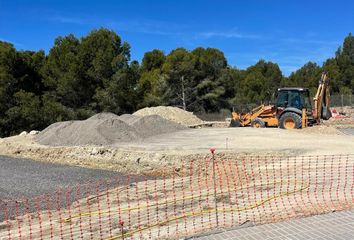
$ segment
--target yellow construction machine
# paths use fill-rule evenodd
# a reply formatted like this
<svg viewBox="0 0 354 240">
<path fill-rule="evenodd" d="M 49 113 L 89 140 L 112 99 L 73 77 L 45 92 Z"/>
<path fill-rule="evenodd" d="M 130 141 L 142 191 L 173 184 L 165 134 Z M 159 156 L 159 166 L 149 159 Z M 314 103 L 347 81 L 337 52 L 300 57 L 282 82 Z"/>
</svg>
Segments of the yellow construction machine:
<svg viewBox="0 0 354 240">
<path fill-rule="evenodd" d="M 232 127 L 251 126 L 256 128 L 269 127 L 279 127 L 285 129 L 298 129 L 320 123 L 320 119 L 328 120 L 331 116 L 331 112 L 329 108 L 330 99 L 329 84 L 329 79 L 326 72 L 322 74 L 316 94 L 313 100 L 314 108 L 312 108 L 309 91 L 307 88 L 279 88 L 277 92 L 276 102 L 275 105 L 261 105 L 247 113 L 238 113 L 234 111 L 232 113 L 232 119 L 230 125 Z"/>
</svg>

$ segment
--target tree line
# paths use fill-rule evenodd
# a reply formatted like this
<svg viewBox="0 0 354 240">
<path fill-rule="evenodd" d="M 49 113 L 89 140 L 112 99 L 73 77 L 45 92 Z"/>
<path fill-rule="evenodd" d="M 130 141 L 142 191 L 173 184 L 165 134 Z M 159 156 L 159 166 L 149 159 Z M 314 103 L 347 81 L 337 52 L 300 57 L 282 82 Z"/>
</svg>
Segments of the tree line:
<svg viewBox="0 0 354 240">
<path fill-rule="evenodd" d="M 93 31 L 81 38 L 71 35 L 56 38 L 53 46 L 47 55 L 42 51 L 17 51 L 11 43 L 0 41 L 0 136 L 8 136 L 26 130 L 36 129 L 41 130 L 53 122 L 77 119 L 84 119 L 98 112 L 107 111 L 118 114 L 131 113 L 140 108 L 161 105 L 177 106 L 190 111 L 202 113 L 217 112 L 223 109 L 230 109 L 233 105 L 249 103 L 259 103 L 269 100 L 278 87 L 287 86 L 296 86 L 307 87 L 314 93 L 322 71 L 328 71 L 332 80 L 331 85 L 331 93 L 354 94 L 354 37 L 350 34 L 345 38 L 342 46 L 338 48 L 334 57 L 326 60 L 322 66 L 309 62 L 288 77 L 284 77 L 278 65 L 272 62 L 261 60 L 243 71 L 228 64 L 223 52 L 217 49 L 200 47 L 190 51 L 183 48 L 177 48 L 167 54 L 157 49 L 145 53 L 141 63 L 130 58 L 130 45 L 122 40 L 115 32 L 102 28 Z"/>
</svg>

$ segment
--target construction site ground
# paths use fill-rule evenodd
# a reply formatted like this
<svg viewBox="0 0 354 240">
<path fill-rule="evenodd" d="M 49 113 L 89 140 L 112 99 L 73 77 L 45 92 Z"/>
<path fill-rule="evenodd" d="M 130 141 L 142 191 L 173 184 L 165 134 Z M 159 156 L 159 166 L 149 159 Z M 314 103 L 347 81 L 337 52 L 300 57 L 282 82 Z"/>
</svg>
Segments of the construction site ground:
<svg viewBox="0 0 354 240">
<path fill-rule="evenodd" d="M 233 159 L 241 155 L 264 155 L 275 156 L 280 155 L 293 156 L 354 154 L 354 135 L 350 135 L 352 125 L 334 124 L 324 124 L 301 130 L 285 130 L 274 128 L 255 129 L 251 128 L 211 128 L 189 129 L 155 136 L 138 141 L 101 146 L 48 146 L 38 144 L 34 139 L 34 135 L 21 135 L 0 139 L 0 155 L 16 157 L 25 159 L 31 159 L 45 162 L 49 168 L 58 168 L 58 166 L 47 163 L 57 163 L 96 169 L 109 170 L 120 173 L 158 176 L 179 175 L 184 176 L 183 167 L 194 160 L 202 160 L 206 156 L 210 156 L 210 148 L 216 148 L 216 159 Z M 138 188 L 143 191 L 150 192 L 159 192 L 165 183 L 158 179 L 153 182 L 145 181 L 146 188 Z M 167 177 L 166 184 L 173 187 L 167 187 L 166 189 L 175 191 L 175 182 Z M 86 200 L 78 201 L 81 211 L 87 211 Z M 92 218 L 92 224 L 96 223 L 96 216 L 92 216 L 89 224 L 83 223 L 84 228 L 90 226 Z M 292 171 L 291 165 L 284 165 L 282 173 Z M 6 158 L 7 162 L 17 162 L 12 158 Z M 45 175 L 45 171 L 38 171 L 38 175 Z M 22 233 L 28 233 L 28 229 L 22 228 Z M 115 234 L 119 232 L 119 228 L 113 228 Z M 43 224 L 48 225 L 47 219 L 43 219 Z M 129 201 L 125 199 L 121 199 L 122 204 Z M 279 173 L 272 169 L 274 176 Z M 108 178 L 115 173 L 107 173 Z M 33 183 L 33 188 L 38 188 L 37 184 Z M 128 216 L 135 220 L 136 215 Z M 69 167 L 62 170 L 68 169 L 67 174 L 71 171 Z M 307 216 L 312 212 L 303 212 Z M 280 209 L 279 216 L 284 213 Z M 264 169 L 261 165 L 258 170 Z M 51 214 L 57 214 L 54 210 Z M 9 176 L 11 180 L 11 172 Z"/>
<path fill-rule="evenodd" d="M 271 154 L 282 155 L 314 155 L 337 154 L 352 154 L 354 150 L 354 135 L 349 134 L 351 126 L 342 131 L 330 126 L 322 125 L 300 130 L 285 130 L 274 128 L 255 129 L 251 128 L 212 128 L 190 129 L 156 136 L 140 141 L 108 146 L 72 146 L 60 147 L 46 146 L 36 143 L 31 135 L 9 137 L 0 140 L 0 155 L 34 159 L 35 160 L 108 170 L 132 174 L 157 175 L 164 169 L 164 173 L 173 172 L 184 163 L 194 159 L 199 159 L 209 154 L 209 148 L 215 148 L 217 154 L 228 155 L 242 154 L 263 155 Z"/>
</svg>

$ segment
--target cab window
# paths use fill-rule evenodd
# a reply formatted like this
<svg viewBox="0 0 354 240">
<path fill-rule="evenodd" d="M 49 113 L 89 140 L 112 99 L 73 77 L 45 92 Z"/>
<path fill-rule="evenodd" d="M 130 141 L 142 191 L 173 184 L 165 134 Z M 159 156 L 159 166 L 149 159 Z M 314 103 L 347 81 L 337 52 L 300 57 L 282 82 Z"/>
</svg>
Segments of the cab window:
<svg viewBox="0 0 354 240">
<path fill-rule="evenodd" d="M 280 107 L 285 107 L 283 108 L 287 107 L 288 103 L 288 92 L 286 91 L 281 91 L 279 92 L 278 93 L 277 102 L 277 106 Z"/>
<path fill-rule="evenodd" d="M 301 100 L 302 92 L 298 91 L 290 91 L 289 98 L 289 102 L 288 106 L 293 107 L 298 109 L 302 109 L 303 103 L 302 98 Z"/>
</svg>

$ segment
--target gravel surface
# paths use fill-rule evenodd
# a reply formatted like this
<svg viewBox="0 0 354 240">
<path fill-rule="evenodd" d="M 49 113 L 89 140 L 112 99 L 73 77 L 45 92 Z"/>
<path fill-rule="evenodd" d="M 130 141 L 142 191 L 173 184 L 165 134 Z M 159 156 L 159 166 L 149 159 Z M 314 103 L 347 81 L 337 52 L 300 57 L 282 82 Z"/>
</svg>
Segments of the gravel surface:
<svg viewBox="0 0 354 240">
<path fill-rule="evenodd" d="M 125 176 L 116 172 L 101 170 L 90 169 L 66 165 L 40 162 L 27 159 L 19 159 L 1 156 L 0 157 L 0 174 L 1 178 L 0 185 L 0 200 L 7 199 L 14 199 L 20 197 L 24 197 L 29 198 L 46 193 L 50 193 L 55 191 L 60 187 L 76 186 L 78 184 L 82 184 L 99 180 L 114 179 L 118 177 L 125 178 Z"/>
<path fill-rule="evenodd" d="M 66 165 L 40 162 L 27 159 L 20 159 L 0 156 L 0 174 L 1 178 L 0 185 L 0 223 L 5 218 L 3 208 L 7 208 L 9 219 L 16 215 L 16 210 L 17 205 L 19 215 L 24 214 L 26 208 L 24 199 L 29 199 L 29 212 L 33 212 L 37 211 L 36 201 L 36 197 L 47 194 L 52 204 L 50 208 L 54 209 L 57 195 L 56 194 L 59 189 L 62 191 L 60 203 L 62 207 L 69 206 L 76 199 L 86 197 L 86 190 L 88 186 L 91 192 L 95 192 L 96 187 L 101 190 L 107 189 L 106 181 L 110 180 L 114 183 L 125 184 L 141 180 L 146 180 L 146 177 L 133 176 L 128 178 L 127 176 L 116 172 L 101 170 L 90 169 Z M 41 209 L 48 209 L 44 198 L 41 198 Z M 77 187 L 81 185 L 81 191 L 78 196 Z M 75 190 L 70 191 L 71 187 Z"/>
</svg>

